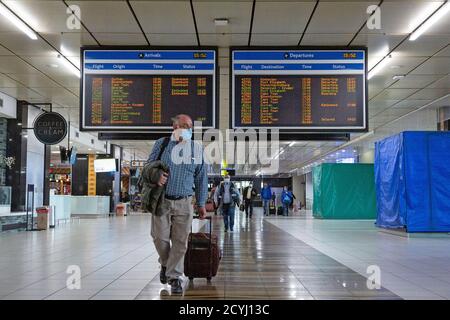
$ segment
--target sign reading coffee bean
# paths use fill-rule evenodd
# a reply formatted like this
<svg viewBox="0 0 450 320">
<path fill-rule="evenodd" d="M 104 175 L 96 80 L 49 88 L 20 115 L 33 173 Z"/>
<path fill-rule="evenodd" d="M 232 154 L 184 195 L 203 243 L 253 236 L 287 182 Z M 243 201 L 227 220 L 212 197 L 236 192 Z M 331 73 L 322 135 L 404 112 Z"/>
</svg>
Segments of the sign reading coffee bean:
<svg viewBox="0 0 450 320">
<path fill-rule="evenodd" d="M 46 112 L 41 114 L 35 119 L 33 127 L 36 138 L 41 142 L 45 144 L 50 145 L 56 144 L 60 142 L 64 139 L 67 134 L 67 122 L 61 114 L 54 112 Z"/>
</svg>

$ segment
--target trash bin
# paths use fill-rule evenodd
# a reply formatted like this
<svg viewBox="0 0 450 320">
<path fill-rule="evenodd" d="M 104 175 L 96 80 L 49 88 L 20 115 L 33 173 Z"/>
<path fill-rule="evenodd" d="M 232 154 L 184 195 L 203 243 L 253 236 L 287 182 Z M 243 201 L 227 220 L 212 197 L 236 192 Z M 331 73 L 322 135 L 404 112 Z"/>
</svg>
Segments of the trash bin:
<svg viewBox="0 0 450 320">
<path fill-rule="evenodd" d="M 116 215 L 119 216 L 125 216 L 126 214 L 126 204 L 124 203 L 120 203 L 116 205 Z"/>
<path fill-rule="evenodd" d="M 48 222 L 49 208 L 47 207 L 38 207 L 37 209 L 36 207 L 37 219 L 37 229 L 40 230 L 47 230 L 48 228 Z"/>
</svg>

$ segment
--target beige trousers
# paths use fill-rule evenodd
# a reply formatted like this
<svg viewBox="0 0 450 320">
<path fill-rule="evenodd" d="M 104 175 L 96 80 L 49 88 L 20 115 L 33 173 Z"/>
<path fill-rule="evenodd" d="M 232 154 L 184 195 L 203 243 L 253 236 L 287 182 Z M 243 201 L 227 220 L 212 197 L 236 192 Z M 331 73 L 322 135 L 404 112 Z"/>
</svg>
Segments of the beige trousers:
<svg viewBox="0 0 450 320">
<path fill-rule="evenodd" d="M 159 255 L 159 261 L 161 265 L 166 267 L 166 275 L 169 280 L 180 278 L 184 272 L 184 258 L 187 248 L 187 244 L 188 238 L 191 228 L 193 216 L 192 196 L 181 200 L 172 200 L 164 199 L 161 209 L 162 215 L 160 216 L 152 215 L 151 234 L 157 251 Z"/>
</svg>

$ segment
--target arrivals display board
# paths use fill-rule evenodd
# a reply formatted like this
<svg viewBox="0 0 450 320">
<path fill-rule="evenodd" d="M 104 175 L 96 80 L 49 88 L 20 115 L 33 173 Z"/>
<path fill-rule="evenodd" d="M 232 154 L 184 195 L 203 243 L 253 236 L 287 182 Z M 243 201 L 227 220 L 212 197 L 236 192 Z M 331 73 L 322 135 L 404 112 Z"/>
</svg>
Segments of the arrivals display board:
<svg viewBox="0 0 450 320">
<path fill-rule="evenodd" d="M 367 99 L 366 62 L 367 56 L 365 48 L 327 49 L 313 49 L 309 48 L 300 50 L 285 48 L 268 49 L 262 48 L 231 48 L 230 56 L 231 90 L 231 127 L 236 128 L 276 128 L 302 132 L 358 132 L 367 131 Z"/>
<path fill-rule="evenodd" d="M 173 116 L 182 113 L 190 115 L 194 121 L 202 121 L 203 128 L 212 128 L 216 126 L 216 65 L 217 53 L 215 49 L 185 49 L 111 48 L 98 47 L 90 48 L 84 47 L 81 52 L 82 58 L 81 106 L 81 130 L 110 131 L 142 131 L 160 129 L 171 129 Z"/>
</svg>

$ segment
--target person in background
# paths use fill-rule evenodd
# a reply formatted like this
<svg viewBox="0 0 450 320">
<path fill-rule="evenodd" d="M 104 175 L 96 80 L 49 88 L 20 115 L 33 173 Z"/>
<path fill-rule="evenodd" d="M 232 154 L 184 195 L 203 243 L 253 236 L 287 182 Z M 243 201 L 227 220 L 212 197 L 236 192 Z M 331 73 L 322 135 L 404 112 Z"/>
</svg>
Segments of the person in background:
<svg viewBox="0 0 450 320">
<path fill-rule="evenodd" d="M 269 202 L 270 202 L 272 198 L 272 193 L 271 188 L 266 182 L 265 184 L 264 182 L 263 187 L 261 190 L 261 197 L 263 201 L 263 203 L 264 215 L 267 216 L 269 215 Z"/>
<path fill-rule="evenodd" d="M 127 193 L 126 191 L 122 193 L 122 198 L 121 202 L 128 203 L 126 202 L 130 202 L 130 197 L 128 193 L 128 191 Z"/>
<path fill-rule="evenodd" d="M 214 214 L 217 215 L 217 211 L 218 207 L 217 208 L 215 201 L 214 203 L 214 198 L 215 192 L 217 188 L 217 186 L 214 182 L 214 185 L 211 190 L 210 192 L 209 199 L 212 199 L 213 200 L 214 208 Z"/>
<path fill-rule="evenodd" d="M 252 182 L 250 182 L 249 186 L 245 187 L 243 191 L 244 205 L 245 212 L 246 216 L 246 218 L 252 218 L 253 210 L 253 201 L 257 194 L 254 188 L 253 187 Z"/>
<path fill-rule="evenodd" d="M 188 115 L 180 114 L 173 118 L 173 132 L 169 140 L 162 138 L 156 141 L 149 157 L 148 162 L 156 161 L 165 141 L 167 145 L 161 155 L 161 162 L 169 167 L 169 172 L 161 174 L 157 184 L 165 187 L 165 195 L 161 205 L 161 215 L 152 214 L 151 233 L 159 258 L 161 266 L 160 277 L 160 282 L 164 284 L 169 282 L 172 294 L 179 294 L 183 293 L 182 280 L 184 272 L 184 259 L 187 248 L 188 236 L 190 232 L 194 213 L 193 202 L 193 188 L 195 184 L 195 197 L 200 219 L 204 218 L 206 214 L 205 204 L 208 196 L 208 188 L 207 165 L 204 161 L 202 145 L 191 140 L 193 121 Z M 172 151 L 176 152 L 179 147 L 184 153 L 187 149 L 194 156 L 199 154 L 201 158 L 187 163 L 172 160 Z M 190 148 L 185 146 L 190 143 Z"/>
<path fill-rule="evenodd" d="M 239 203 L 240 199 L 240 195 L 238 190 L 232 182 L 229 175 L 225 175 L 224 180 L 216 189 L 214 196 L 214 201 L 221 211 L 223 216 L 224 222 L 224 231 L 227 232 L 229 228 L 232 233 L 234 226 L 235 208 Z"/>
<path fill-rule="evenodd" d="M 293 204 L 293 200 L 296 199 L 295 195 L 289 190 L 287 186 L 284 186 L 283 189 L 281 196 L 281 200 L 283 208 L 283 216 L 288 216 L 289 211 L 289 207 Z"/>
</svg>

